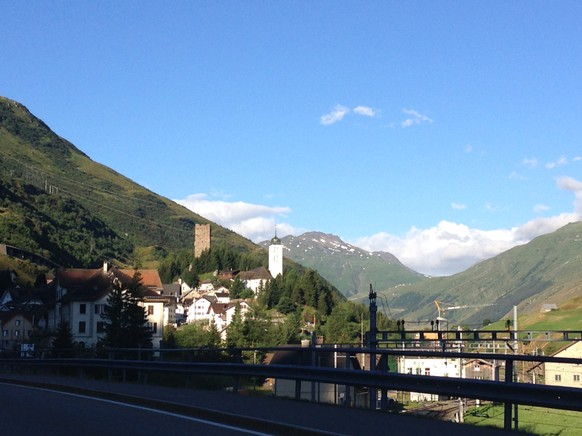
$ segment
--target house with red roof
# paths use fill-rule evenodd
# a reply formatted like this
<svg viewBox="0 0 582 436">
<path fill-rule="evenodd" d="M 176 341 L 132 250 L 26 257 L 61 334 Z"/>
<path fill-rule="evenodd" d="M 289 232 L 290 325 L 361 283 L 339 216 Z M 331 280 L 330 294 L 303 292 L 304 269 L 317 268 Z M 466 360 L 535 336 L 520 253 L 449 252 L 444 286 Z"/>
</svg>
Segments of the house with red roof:
<svg viewBox="0 0 582 436">
<path fill-rule="evenodd" d="M 157 270 L 141 270 L 119 269 L 104 263 L 103 268 L 93 269 L 62 269 L 57 271 L 56 276 L 51 285 L 51 300 L 48 313 L 48 327 L 55 332 L 61 320 L 69 323 L 74 340 L 83 347 L 94 347 L 104 333 L 105 322 L 101 315 L 104 313 L 108 296 L 116 280 L 129 285 L 136 271 L 140 273 L 144 294 L 144 300 L 140 304 L 144 306 L 148 319 L 148 324 L 152 331 L 152 340 L 154 347 L 158 348 L 163 336 L 163 327 L 175 318 L 176 295 L 164 295 L 164 290 Z"/>
</svg>

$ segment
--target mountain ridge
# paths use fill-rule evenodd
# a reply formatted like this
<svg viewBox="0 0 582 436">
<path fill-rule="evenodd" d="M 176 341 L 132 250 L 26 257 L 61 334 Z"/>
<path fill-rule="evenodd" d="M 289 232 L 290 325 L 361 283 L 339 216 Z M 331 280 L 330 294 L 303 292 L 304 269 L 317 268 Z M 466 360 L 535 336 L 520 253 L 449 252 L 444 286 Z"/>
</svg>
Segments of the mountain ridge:
<svg viewBox="0 0 582 436">
<path fill-rule="evenodd" d="M 6 186 L 10 185 L 11 194 L 18 194 L 10 201 L 5 198 L 2 214 L 4 225 L 0 232 L 1 242 L 27 249 L 38 249 L 38 244 L 24 244 L 19 240 L 14 240 L 17 235 L 36 236 L 46 254 L 54 248 L 49 243 L 48 233 L 54 238 L 55 230 L 44 225 L 44 221 L 53 221 L 53 228 L 59 217 L 49 217 L 57 206 L 59 216 L 67 214 L 69 209 L 82 216 L 86 214 L 88 221 L 78 223 L 85 228 L 75 234 L 80 242 L 90 247 L 93 240 L 100 238 L 93 234 L 98 226 L 103 242 L 108 238 L 126 243 L 133 247 L 155 246 L 177 251 L 193 248 L 193 229 L 195 224 L 211 224 L 213 243 L 227 242 L 233 248 L 254 251 L 260 248 L 249 240 L 207 219 L 164 197 L 158 195 L 117 172 L 91 159 L 74 145 L 53 132 L 44 122 L 35 116 L 23 104 L 0 96 L 0 173 Z M 65 265 L 94 266 L 98 260 L 77 258 L 70 259 L 50 259 Z M 23 203 L 26 210 L 18 206 Z M 131 259 L 120 259 L 126 263 Z"/>
<path fill-rule="evenodd" d="M 345 242 L 336 235 L 321 232 L 313 231 L 297 236 L 290 235 L 280 238 L 283 245 L 285 256 L 305 266 L 315 269 L 324 277 L 331 282 L 347 297 L 366 291 L 371 283 L 378 289 L 385 289 L 395 286 L 409 284 L 426 278 L 425 276 L 405 266 L 393 254 L 385 252 L 370 252 Z M 269 245 L 269 241 L 263 241 L 258 244 L 265 247 Z"/>
<path fill-rule="evenodd" d="M 385 294 L 388 303 L 400 316 L 416 321 L 436 319 L 438 315 L 435 300 L 461 308 L 446 312 L 446 318 L 451 322 L 476 326 L 481 325 L 486 320 L 496 320 L 510 318 L 513 306 L 517 306 L 519 314 L 531 314 L 539 312 L 543 304 L 564 304 L 582 294 L 582 222 L 578 221 L 569 224 L 551 233 L 539 236 L 526 244 L 514 247 L 492 258 L 480 262 L 464 271 L 448 277 L 437 277 L 413 284 L 406 289 L 406 293 L 400 293 L 394 290 Z M 360 294 L 360 300 L 364 302 L 365 296 Z"/>
</svg>

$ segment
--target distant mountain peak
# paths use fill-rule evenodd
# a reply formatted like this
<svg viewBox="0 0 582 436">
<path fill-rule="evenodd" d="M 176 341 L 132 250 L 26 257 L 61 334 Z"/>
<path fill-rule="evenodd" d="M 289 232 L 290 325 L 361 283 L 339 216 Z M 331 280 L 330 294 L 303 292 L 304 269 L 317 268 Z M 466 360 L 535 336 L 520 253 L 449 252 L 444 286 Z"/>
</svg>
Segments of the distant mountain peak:
<svg viewBox="0 0 582 436">
<path fill-rule="evenodd" d="M 384 252 L 371 252 L 355 246 L 344 241 L 337 235 L 314 231 L 310 231 L 298 236 L 288 235 L 281 239 L 287 257 L 305 266 L 316 270 L 339 289 L 344 295 L 349 296 L 367 291 L 370 283 L 381 289 L 385 289 L 422 280 L 424 276 L 403 265 L 394 255 Z M 268 246 L 268 241 L 264 241 L 258 245 Z"/>
</svg>

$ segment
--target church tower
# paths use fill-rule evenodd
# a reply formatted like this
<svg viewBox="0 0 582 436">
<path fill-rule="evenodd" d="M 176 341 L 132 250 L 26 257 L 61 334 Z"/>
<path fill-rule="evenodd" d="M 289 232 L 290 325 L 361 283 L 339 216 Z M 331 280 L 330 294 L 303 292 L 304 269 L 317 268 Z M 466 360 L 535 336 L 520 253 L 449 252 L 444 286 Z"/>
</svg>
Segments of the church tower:
<svg viewBox="0 0 582 436">
<path fill-rule="evenodd" d="M 269 247 L 269 261 L 268 268 L 273 278 L 283 274 L 283 246 L 280 239 L 275 235 L 271 240 Z"/>
</svg>

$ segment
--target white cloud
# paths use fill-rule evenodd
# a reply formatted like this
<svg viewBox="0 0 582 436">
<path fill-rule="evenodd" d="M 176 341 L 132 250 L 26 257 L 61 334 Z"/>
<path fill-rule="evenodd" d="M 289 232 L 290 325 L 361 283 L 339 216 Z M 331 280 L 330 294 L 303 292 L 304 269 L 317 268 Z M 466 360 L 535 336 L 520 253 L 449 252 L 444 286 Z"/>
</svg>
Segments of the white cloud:
<svg viewBox="0 0 582 436">
<path fill-rule="evenodd" d="M 370 107 L 364 106 L 358 106 L 354 108 L 353 107 L 353 112 L 359 115 L 371 117 L 373 117 L 377 115 L 377 111 L 374 109 Z"/>
<path fill-rule="evenodd" d="M 513 171 L 509 174 L 508 178 L 512 180 L 527 180 L 527 177 L 526 177 L 515 171 Z"/>
<path fill-rule="evenodd" d="M 566 165 L 568 162 L 567 158 L 563 156 L 556 161 L 546 163 L 545 167 L 548 169 L 553 169 L 562 166 Z"/>
<path fill-rule="evenodd" d="M 534 169 L 532 168 L 536 168 L 538 164 L 538 159 L 534 157 L 532 158 L 524 158 L 522 161 L 522 165 Z"/>
<path fill-rule="evenodd" d="M 539 213 L 539 212 L 543 212 L 551 209 L 550 208 L 550 207 L 546 205 L 540 204 L 538 204 L 534 206 L 534 212 Z"/>
<path fill-rule="evenodd" d="M 403 109 L 402 112 L 410 117 L 400 123 L 402 127 L 409 127 L 413 125 L 417 125 L 423 122 L 433 123 L 433 120 L 427 116 L 418 112 L 418 111 L 411 109 Z"/>
<path fill-rule="evenodd" d="M 570 177 L 563 176 L 565 177 L 560 177 L 557 181 L 558 187 L 561 189 L 573 192 L 575 196 L 573 204 L 574 208 L 574 212 L 582 217 L 582 182 L 581 182 Z"/>
<path fill-rule="evenodd" d="M 352 244 L 371 251 L 387 251 L 393 254 L 406 265 L 417 271 L 431 275 L 446 275 L 461 271 L 480 260 L 493 256 L 516 245 L 511 230 L 499 230 L 487 231 L 469 228 L 468 226 L 447 221 L 441 221 L 437 226 L 426 229 L 411 228 L 404 237 L 393 236 L 385 233 L 381 233 L 360 239 Z M 526 241 L 517 241 L 521 243 Z"/>
<path fill-rule="evenodd" d="M 463 224 L 441 221 L 434 227 L 424 229 L 412 228 L 402 237 L 383 232 L 360 238 L 349 243 L 370 251 L 386 251 L 393 254 L 406 265 L 417 271 L 434 276 L 453 274 L 464 270 L 476 263 L 499 254 L 515 246 L 527 243 L 538 236 L 552 232 L 569 223 L 582 220 L 582 182 L 569 177 L 563 177 L 557 180 L 559 188 L 573 192 L 575 196 L 573 212 L 560 214 L 552 217 L 536 218 L 516 227 L 508 229 L 486 230 L 471 228 Z"/>
<path fill-rule="evenodd" d="M 292 210 L 288 207 L 273 207 L 248 203 L 240 201 L 232 202 L 210 199 L 208 194 L 199 194 L 188 195 L 185 199 L 173 200 L 177 203 L 182 205 L 200 215 L 256 242 L 270 239 L 274 234 L 276 227 L 278 236 L 302 233 L 303 229 L 297 229 L 287 223 L 281 222 Z"/>
<path fill-rule="evenodd" d="M 451 208 L 455 210 L 464 210 L 468 207 L 464 204 L 454 202 L 451 203 Z"/>
<path fill-rule="evenodd" d="M 320 123 L 323 125 L 330 125 L 342 120 L 345 116 L 351 110 L 347 107 L 338 104 L 333 108 L 331 112 L 320 117 Z"/>
<path fill-rule="evenodd" d="M 503 208 L 501 206 L 493 204 L 489 202 L 486 202 L 484 206 L 484 207 L 486 211 L 494 213 L 503 210 Z"/>
<path fill-rule="evenodd" d="M 406 265 L 422 273 L 435 276 L 453 274 L 464 270 L 476 263 L 499 254 L 517 245 L 525 244 L 540 235 L 550 233 L 567 224 L 582 219 L 582 182 L 570 177 L 562 177 L 557 180 L 558 188 L 574 193 L 573 212 L 565 213 L 550 217 L 540 217 L 509 229 L 485 230 L 473 228 L 466 225 L 443 220 L 433 227 L 422 229 L 413 227 L 402 237 L 383 232 L 346 242 L 370 251 L 384 251 L 392 253 Z M 242 202 L 230 202 L 222 200 L 212 200 L 205 194 L 194 194 L 176 202 L 211 220 L 240 234 L 256 242 L 270 239 L 277 228 L 277 235 L 283 237 L 290 234 L 298 235 L 308 230 L 297 228 L 284 221 L 292 211 L 289 207 L 273 207 Z M 452 207 L 462 208 L 464 205 L 453 203 Z M 547 206 L 537 205 L 538 211 L 543 210 Z M 489 205 L 492 211 L 498 208 Z M 308 229 L 323 231 L 327 229 Z"/>
</svg>

